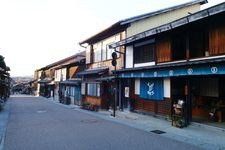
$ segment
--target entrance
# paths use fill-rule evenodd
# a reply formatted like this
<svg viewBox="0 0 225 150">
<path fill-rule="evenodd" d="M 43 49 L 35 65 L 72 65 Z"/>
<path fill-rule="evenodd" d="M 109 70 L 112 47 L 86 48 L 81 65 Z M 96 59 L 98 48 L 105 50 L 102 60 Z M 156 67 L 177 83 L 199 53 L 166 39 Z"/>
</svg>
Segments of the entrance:
<svg viewBox="0 0 225 150">
<path fill-rule="evenodd" d="M 225 128 L 225 85 L 224 87 L 225 80 L 224 76 L 212 76 L 210 77 L 199 77 L 191 79 L 191 89 L 192 109 L 192 121 L 201 123 L 214 126 Z"/>
<path fill-rule="evenodd" d="M 133 91 L 134 87 L 134 83 L 133 79 L 124 79 L 126 80 L 122 80 L 121 85 L 121 109 L 124 111 L 130 111 L 131 109 L 131 101 L 133 97 L 132 96 Z"/>
<path fill-rule="evenodd" d="M 182 110 L 182 117 L 184 120 L 184 126 L 186 126 L 190 123 L 191 119 L 191 109 L 190 107 L 191 103 L 190 98 L 188 93 L 189 89 L 189 85 L 190 83 L 188 78 L 171 78 L 171 90 L 172 106 L 171 111 L 172 109 L 172 115 L 174 112 L 174 107 L 173 109 L 174 104 L 178 104 L 180 100 L 181 101 L 184 102 Z"/>
<path fill-rule="evenodd" d="M 225 76 L 192 76 L 188 78 L 181 78 L 183 77 L 175 78 L 171 78 L 171 90 L 172 104 L 171 106 L 179 100 L 184 100 L 185 103 L 184 116 L 187 125 L 191 122 L 195 122 L 209 125 L 218 127 L 225 128 L 225 85 L 224 87 L 225 80 Z"/>
</svg>

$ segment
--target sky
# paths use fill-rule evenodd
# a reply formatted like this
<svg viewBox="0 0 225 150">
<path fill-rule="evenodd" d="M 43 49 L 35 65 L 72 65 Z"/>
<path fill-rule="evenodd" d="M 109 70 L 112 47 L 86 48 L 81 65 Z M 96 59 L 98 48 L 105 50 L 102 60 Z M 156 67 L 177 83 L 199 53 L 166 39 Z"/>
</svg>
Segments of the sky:
<svg viewBox="0 0 225 150">
<path fill-rule="evenodd" d="M 191 1 L 192 0 L 113 0 L 0 0 L 0 55 L 4 56 L 5 58 L 6 65 L 10 67 L 11 71 L 10 72 L 11 76 L 28 76 L 33 75 L 35 70 L 75 54 L 85 49 L 78 45 L 82 41 L 103 30 L 112 24 L 120 20 L 124 19 L 145 13 Z M 225 0 L 208 0 L 208 4 L 204 5 L 202 9 L 212 6 L 225 1 Z"/>
</svg>

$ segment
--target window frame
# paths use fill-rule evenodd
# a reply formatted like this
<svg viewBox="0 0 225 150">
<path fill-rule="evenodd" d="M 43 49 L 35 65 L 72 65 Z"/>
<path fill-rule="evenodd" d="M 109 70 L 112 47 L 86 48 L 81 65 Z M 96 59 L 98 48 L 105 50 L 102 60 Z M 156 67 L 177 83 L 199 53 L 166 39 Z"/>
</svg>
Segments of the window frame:
<svg viewBox="0 0 225 150">
<path fill-rule="evenodd" d="M 112 55 L 111 57 L 113 50 L 114 52 L 114 49 L 110 49 L 109 46 L 109 45 L 114 43 L 120 41 L 121 37 L 121 34 L 119 33 L 117 34 L 116 34 L 110 37 L 98 42 L 94 43 L 92 47 L 93 51 L 93 57 L 92 55 L 93 61 L 93 63 L 95 63 L 103 61 L 107 61 L 112 59 Z M 119 47 L 115 49 L 118 51 L 120 51 L 120 47 Z M 120 53 L 117 53 L 117 57 L 120 57 Z"/>
<path fill-rule="evenodd" d="M 100 83 L 87 83 L 87 93 L 86 91 L 87 95 L 88 96 L 100 97 L 100 91 L 101 91 L 100 87 Z"/>
<path fill-rule="evenodd" d="M 151 39 L 149 40 L 137 43 L 133 45 L 133 63 L 136 64 L 142 64 L 154 62 L 156 61 L 156 55 L 155 57 L 156 51 L 156 46 L 155 39 Z M 146 53 L 142 51 L 146 51 L 150 53 L 149 54 L 147 57 L 146 56 Z M 143 57 L 144 56 L 146 57 L 144 60 Z"/>
</svg>

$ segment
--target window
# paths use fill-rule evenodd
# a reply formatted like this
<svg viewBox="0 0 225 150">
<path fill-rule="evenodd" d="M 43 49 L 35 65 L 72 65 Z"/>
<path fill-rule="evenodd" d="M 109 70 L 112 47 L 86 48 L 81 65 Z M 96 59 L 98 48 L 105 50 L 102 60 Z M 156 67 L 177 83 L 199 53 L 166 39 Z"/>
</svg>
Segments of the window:
<svg viewBox="0 0 225 150">
<path fill-rule="evenodd" d="M 104 41 L 102 45 L 102 59 L 103 61 L 107 59 L 107 42 Z"/>
<path fill-rule="evenodd" d="M 96 83 L 89 83 L 87 87 L 87 95 L 92 96 L 98 96 L 99 98 L 100 94 L 100 84 Z"/>
<path fill-rule="evenodd" d="M 154 40 L 150 40 L 145 42 L 144 42 L 136 44 L 135 43 L 134 50 L 134 63 L 136 64 L 140 63 L 144 63 L 151 62 L 155 60 L 155 46 L 154 42 L 153 44 Z"/>
<path fill-rule="evenodd" d="M 109 47 L 107 44 L 107 57 L 108 61 L 110 59 L 112 59 L 112 54 L 114 51 L 114 49 L 110 48 Z M 110 45 L 110 44 L 109 43 L 109 45 Z"/>
<path fill-rule="evenodd" d="M 102 41 L 100 41 L 100 42 L 93 45 L 93 58 L 94 62 L 98 62 L 112 59 L 112 55 L 111 57 L 113 50 L 114 52 L 114 49 L 110 49 L 109 46 L 109 45 L 114 43 L 120 41 L 120 34 L 116 34 L 118 35 L 115 35 Z M 117 51 L 121 51 L 120 50 L 119 46 L 118 48 L 116 48 Z M 117 53 L 117 57 L 119 57 L 120 53 Z"/>
<path fill-rule="evenodd" d="M 101 43 L 98 43 L 93 46 L 94 54 L 94 62 L 98 62 L 102 60 L 101 56 L 102 58 L 101 47 Z"/>
<path fill-rule="evenodd" d="M 86 84 L 85 83 L 81 83 L 81 94 L 84 95 L 85 95 L 85 90 Z"/>
<path fill-rule="evenodd" d="M 185 34 L 177 34 L 173 36 L 172 41 L 172 60 L 174 61 L 178 60 L 182 60 L 186 59 L 186 39 Z"/>
<path fill-rule="evenodd" d="M 203 30 L 203 31 L 198 28 L 199 29 L 191 30 L 191 31 L 189 35 L 189 46 L 190 54 L 190 58 L 196 58 L 205 56 L 207 50 L 208 40 L 208 33 Z"/>
</svg>

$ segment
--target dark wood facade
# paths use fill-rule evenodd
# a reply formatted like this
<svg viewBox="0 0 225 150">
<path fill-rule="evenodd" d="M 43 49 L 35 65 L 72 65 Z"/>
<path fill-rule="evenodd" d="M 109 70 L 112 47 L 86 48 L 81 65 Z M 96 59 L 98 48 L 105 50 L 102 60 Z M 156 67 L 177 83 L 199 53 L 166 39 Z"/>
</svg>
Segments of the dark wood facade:
<svg viewBox="0 0 225 150">
<path fill-rule="evenodd" d="M 132 68 L 127 68 L 119 70 L 117 72 L 122 80 L 126 82 L 126 80 L 132 82 L 130 85 L 134 84 L 136 80 L 149 79 L 153 80 L 155 79 L 170 80 L 170 86 L 168 89 L 170 92 L 169 97 L 164 97 L 162 101 L 158 101 L 155 99 L 147 99 L 141 98 L 140 94 L 135 94 L 135 86 L 130 86 L 130 102 L 134 99 L 135 103 L 134 110 L 137 111 L 167 116 L 174 113 L 173 104 L 177 103 L 179 100 L 183 100 L 185 103 L 184 115 L 186 124 L 188 124 L 192 121 L 210 121 L 225 122 L 225 96 L 224 98 L 225 89 L 223 86 L 225 79 L 224 64 L 225 66 L 225 19 L 225 10 L 219 10 L 225 3 L 220 6 L 216 6 L 207 10 L 201 11 L 186 18 L 183 18 L 179 20 L 133 36 L 133 38 L 128 38 L 123 41 L 114 44 L 113 46 L 118 46 L 125 45 L 129 46 L 129 52 L 133 45 L 133 51 L 135 51 L 135 45 L 140 45 L 144 43 L 148 44 L 150 40 L 154 41 L 155 50 L 154 55 L 155 55 L 154 64 L 151 60 L 142 66 L 135 67 L 135 61 Z M 205 11 L 207 11 L 215 14 L 205 17 Z M 189 22 L 185 22 L 184 19 L 189 19 Z M 202 16 L 196 20 L 196 16 Z M 191 19 L 196 21 L 190 21 Z M 121 88 L 125 88 L 126 85 Z"/>
<path fill-rule="evenodd" d="M 171 39 L 168 37 L 164 37 L 166 38 L 159 39 L 159 40 L 156 45 L 157 57 L 157 61 L 158 63 L 167 62 L 171 61 Z"/>
<path fill-rule="evenodd" d="M 213 56 L 219 56 L 225 54 L 225 21 L 221 20 L 223 21 L 218 21 L 220 22 L 216 24 L 211 21 L 203 21 L 198 23 L 197 26 L 195 23 L 193 26 L 185 27 L 182 29 L 170 33 L 164 34 L 161 36 L 157 36 L 156 39 L 156 49 L 157 63 L 162 63 L 175 61 L 180 60 L 188 60 L 192 59 L 208 57 Z M 204 24 L 205 26 L 202 25 Z"/>
</svg>

